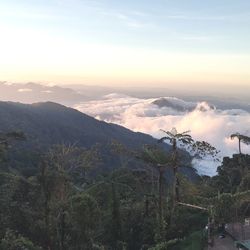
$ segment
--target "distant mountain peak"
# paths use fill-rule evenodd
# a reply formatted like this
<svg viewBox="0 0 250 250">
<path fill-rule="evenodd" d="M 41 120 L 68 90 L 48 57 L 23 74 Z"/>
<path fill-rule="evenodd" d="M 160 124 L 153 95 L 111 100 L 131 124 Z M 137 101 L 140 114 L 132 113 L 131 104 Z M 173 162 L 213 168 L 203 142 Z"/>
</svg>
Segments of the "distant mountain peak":
<svg viewBox="0 0 250 250">
<path fill-rule="evenodd" d="M 26 103 L 45 102 L 47 101 L 60 103 L 66 105 L 72 106 L 77 103 L 86 100 L 86 97 L 82 94 L 72 89 L 58 86 L 54 86 L 42 85 L 38 83 L 31 82 L 19 84 L 19 83 L 0 82 L 0 100 L 5 101 L 10 101 Z"/>
</svg>

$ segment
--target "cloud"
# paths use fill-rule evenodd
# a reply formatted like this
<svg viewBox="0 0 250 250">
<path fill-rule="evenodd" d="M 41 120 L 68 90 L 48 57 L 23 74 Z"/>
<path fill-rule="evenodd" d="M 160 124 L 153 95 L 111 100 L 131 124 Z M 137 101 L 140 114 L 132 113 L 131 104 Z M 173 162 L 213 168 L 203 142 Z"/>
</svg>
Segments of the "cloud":
<svg viewBox="0 0 250 250">
<path fill-rule="evenodd" d="M 179 132 L 190 130 L 193 137 L 197 140 L 204 140 L 209 142 L 222 152 L 220 156 L 229 156 L 238 152 L 237 141 L 233 141 L 229 138 L 230 134 L 237 132 L 250 135 L 249 126 L 250 128 L 250 114 L 243 110 L 221 110 L 217 109 L 212 105 L 205 102 L 189 102 L 173 97 L 157 98 L 141 99 L 119 94 L 112 94 L 103 97 L 103 99 L 81 103 L 75 106 L 75 108 L 98 119 L 118 124 L 126 127 L 132 130 L 147 133 L 159 139 L 163 135 L 160 129 L 170 130 L 172 127 L 176 127 Z M 194 164 L 200 174 L 215 175 L 218 163 L 207 159 L 204 161 L 193 161 Z M 249 151 L 249 147 L 243 145 L 243 151 Z"/>
<path fill-rule="evenodd" d="M 66 18 L 66 17 L 62 15 L 58 15 L 58 14 L 49 10 L 49 8 L 39 8 L 41 9 L 35 8 L 30 8 L 32 7 L 26 8 L 28 7 L 23 4 L 19 4 L 17 1 L 17 4 L 10 4 L 5 6 L 3 5 L 0 10 L 1 17 L 24 19 L 36 21 L 36 20 L 51 21 L 62 20 Z"/>
<path fill-rule="evenodd" d="M 53 91 L 49 90 L 45 90 L 40 92 L 45 93 L 49 94 L 54 92 Z"/>
<path fill-rule="evenodd" d="M 150 14 L 140 11 L 134 11 L 136 10 L 129 12 L 133 15 L 140 17 L 148 17 L 149 15 Z"/>
<path fill-rule="evenodd" d="M 32 92 L 34 90 L 27 88 L 21 88 L 23 89 L 18 89 L 18 92 Z"/>
<path fill-rule="evenodd" d="M 130 28 L 141 29 L 139 28 L 153 27 L 153 25 L 143 19 L 147 16 L 146 13 L 136 11 L 124 12 L 116 10 L 109 10 L 103 9 L 100 11 L 100 14 L 114 18 L 121 22 L 123 24 Z"/>
<path fill-rule="evenodd" d="M 202 15 L 201 13 L 193 12 L 175 12 L 169 14 L 164 16 L 166 17 L 164 18 L 176 20 L 191 21 L 205 21 L 224 22 L 235 22 L 247 21 L 250 19 L 249 14 L 249 12 L 241 13 L 237 14 L 213 15 L 209 15 L 205 13 Z"/>
<path fill-rule="evenodd" d="M 0 82 L 1 83 L 6 86 L 12 86 L 14 84 L 10 82 Z"/>
<path fill-rule="evenodd" d="M 229 16 L 202 16 L 191 14 L 193 15 L 178 14 L 174 14 L 172 15 L 168 15 L 167 18 L 170 19 L 174 19 L 188 21 L 188 20 L 193 21 L 220 21 L 229 20 L 233 17 Z"/>
<path fill-rule="evenodd" d="M 218 37 L 206 36 L 200 36 L 196 35 L 198 36 L 188 35 L 190 36 L 180 36 L 180 39 L 188 41 L 211 41 L 217 39 L 218 39 Z"/>
</svg>

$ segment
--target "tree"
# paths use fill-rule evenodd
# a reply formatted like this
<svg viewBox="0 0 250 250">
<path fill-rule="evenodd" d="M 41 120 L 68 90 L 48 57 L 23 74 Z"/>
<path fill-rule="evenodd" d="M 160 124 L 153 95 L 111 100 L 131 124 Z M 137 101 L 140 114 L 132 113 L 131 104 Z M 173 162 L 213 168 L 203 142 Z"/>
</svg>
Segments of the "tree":
<svg viewBox="0 0 250 250">
<path fill-rule="evenodd" d="M 234 133 L 233 135 L 232 133 L 230 137 L 233 141 L 233 139 L 237 138 L 238 140 L 239 153 L 240 155 L 242 154 L 241 147 L 241 142 L 242 142 L 247 145 L 250 145 L 250 137 L 249 137 L 245 135 L 243 135 L 239 133 Z"/>
<path fill-rule="evenodd" d="M 178 168 L 178 152 L 177 143 L 180 142 L 187 145 L 193 144 L 194 140 L 192 138 L 188 133 L 190 131 L 181 132 L 183 133 L 178 133 L 176 129 L 174 128 L 170 131 L 161 130 L 167 135 L 163 137 L 158 141 L 161 142 L 168 140 L 172 146 L 173 155 L 172 156 L 173 172 L 174 176 L 173 183 L 173 202 L 179 201 L 179 187 Z"/>
<path fill-rule="evenodd" d="M 14 140 L 21 140 L 25 139 L 25 137 L 23 133 L 24 132 L 17 131 L 13 131 L 11 132 L 3 133 L 2 131 L 0 134 L 0 145 L 3 146 L 8 146 L 11 141 Z"/>
<path fill-rule="evenodd" d="M 142 189 L 147 187 L 144 181 L 145 174 L 143 173 L 126 168 L 113 170 L 110 174 L 104 176 L 98 181 L 92 184 L 86 191 L 87 193 L 96 198 L 101 209 L 102 213 L 102 229 L 100 232 L 96 232 L 102 240 L 103 244 L 107 246 L 108 249 L 122 249 L 123 245 L 126 243 L 134 245 L 138 245 L 138 241 L 142 242 L 142 237 L 141 226 L 143 222 L 144 212 L 143 195 L 144 193 Z M 139 248 L 130 248 L 134 250 Z M 141 229 L 137 231 L 138 227 Z"/>
<path fill-rule="evenodd" d="M 177 202 L 179 202 L 179 188 L 178 167 L 179 167 L 178 160 L 178 146 L 182 147 L 184 149 L 193 153 L 195 157 L 199 157 L 201 158 L 207 155 L 210 155 L 214 157 L 218 154 L 218 152 L 215 147 L 214 147 L 207 142 L 203 141 L 195 141 L 189 134 L 190 131 L 187 131 L 179 133 L 177 132 L 176 128 L 172 128 L 172 130 L 170 131 L 160 130 L 162 131 L 167 135 L 163 137 L 158 141 L 161 142 L 168 141 L 172 146 L 172 153 L 173 151 L 172 159 L 174 179 L 173 182 L 173 210 Z"/>
<path fill-rule="evenodd" d="M 17 131 L 14 131 L 10 132 L 5 132 L 7 133 L 0 132 L 0 159 L 1 161 L 4 157 L 6 151 L 10 146 L 11 143 L 16 140 L 23 140 L 25 139 L 25 135 L 21 132 Z"/>
<path fill-rule="evenodd" d="M 241 149 L 241 142 L 242 142 L 247 145 L 250 145 L 250 137 L 249 137 L 245 135 L 243 135 L 239 133 L 233 133 L 235 134 L 231 134 L 231 136 L 230 136 L 232 140 L 236 138 L 238 139 L 239 154 L 238 161 L 238 165 L 240 170 L 241 180 L 241 182 L 243 178 L 246 173 L 245 174 L 245 169 L 247 169 L 245 165 L 244 167 L 244 161 Z"/>
<path fill-rule="evenodd" d="M 161 225 L 163 221 L 163 188 L 165 179 L 164 176 L 167 167 L 171 160 L 170 158 L 163 149 L 156 147 L 146 145 L 148 146 L 144 146 L 143 151 L 139 158 L 148 163 L 149 163 L 157 170 L 158 174 L 158 205 L 159 211 L 158 209 L 159 221 Z M 152 188 L 154 185 L 154 178 L 152 173 L 152 184 L 151 182 Z"/>
<path fill-rule="evenodd" d="M 28 239 L 19 234 L 17 234 L 10 230 L 7 230 L 5 236 L 0 242 L 0 249 L 3 250 L 15 250 L 20 249 L 37 250 L 42 250 L 42 248 L 36 246 Z"/>
<path fill-rule="evenodd" d="M 71 199 L 71 221 L 73 228 L 71 235 L 72 239 L 70 244 L 73 249 L 92 249 L 93 247 L 94 240 L 93 238 L 97 229 L 99 225 L 99 219 L 101 212 L 99 208 L 96 200 L 91 196 L 85 193 L 81 193 L 74 195 Z"/>
<path fill-rule="evenodd" d="M 86 182 L 86 172 L 98 163 L 98 156 L 97 152 L 98 148 L 94 147 L 88 150 L 84 148 L 77 147 L 74 145 L 54 145 L 42 159 L 40 166 L 40 173 L 38 176 L 38 181 L 40 185 L 40 189 L 42 196 L 42 205 L 44 229 L 45 238 L 44 243 L 46 249 L 51 249 L 57 246 L 61 250 L 68 249 L 68 243 L 71 236 L 70 227 L 70 209 L 72 205 L 71 196 L 73 194 L 83 190 L 83 186 Z M 53 238 L 57 240 L 53 242 Z"/>
</svg>

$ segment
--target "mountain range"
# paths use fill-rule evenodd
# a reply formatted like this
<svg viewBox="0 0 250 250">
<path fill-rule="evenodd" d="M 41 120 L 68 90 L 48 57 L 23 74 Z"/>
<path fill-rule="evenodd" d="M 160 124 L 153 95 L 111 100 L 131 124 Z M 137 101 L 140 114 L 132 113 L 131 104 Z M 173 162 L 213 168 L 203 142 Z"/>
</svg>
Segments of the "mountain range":
<svg viewBox="0 0 250 250">
<path fill-rule="evenodd" d="M 123 88 L 100 86 L 78 85 L 73 84 L 61 86 L 36 83 L 31 82 L 25 83 L 15 83 L 3 81 L 0 81 L 0 101 L 11 101 L 31 104 L 38 102 L 45 102 L 49 101 L 72 107 L 82 102 L 101 99 L 104 96 L 112 93 L 116 93 L 138 98 L 159 98 L 159 100 L 156 104 L 160 107 L 165 106 L 171 106 L 173 105 L 177 108 L 183 109 L 181 103 L 175 103 L 173 104 L 166 99 L 161 97 L 168 96 L 175 97 L 186 101 L 195 103 L 203 101 L 209 103 L 212 107 L 216 107 L 223 110 L 230 109 L 241 109 L 250 112 L 250 106 L 248 92 L 246 91 L 246 95 L 229 97 L 220 93 L 210 95 L 204 93 L 197 95 L 192 94 L 191 92 L 179 91 L 174 91 L 168 88 L 155 88 L 151 87 L 145 88 L 133 88 L 123 87 Z M 192 109 L 194 107 L 188 107 L 188 110 Z"/>
<path fill-rule="evenodd" d="M 101 147 L 101 156 L 103 161 L 100 172 L 115 168 L 122 164 L 119 161 L 119 157 L 115 156 L 108 147 L 114 141 L 119 143 L 132 150 L 141 150 L 144 144 L 153 145 L 157 144 L 157 140 L 149 135 L 135 132 L 118 125 L 97 120 L 89 116 L 74 109 L 52 102 L 29 104 L 25 104 L 10 102 L 0 102 L 0 132 L 15 131 L 22 131 L 26 136 L 26 140 L 18 143 L 16 147 L 13 147 L 13 152 L 15 159 L 12 166 L 17 166 L 22 169 L 27 168 L 36 168 L 32 154 L 36 155 L 46 151 L 52 146 L 58 144 L 75 145 L 86 148 L 93 146 L 98 143 Z M 198 178 L 194 169 L 184 166 L 181 171 L 191 179 Z M 134 159 L 129 163 L 130 167 L 143 166 L 143 163 Z M 170 146 L 164 144 L 165 150 L 170 150 Z M 190 158 L 186 155 L 187 165 L 190 163 Z"/>
<path fill-rule="evenodd" d="M 77 91 L 70 88 L 66 88 L 57 86 L 52 86 L 29 82 L 24 84 L 5 82 L 0 82 L 0 100 L 5 101 L 11 101 L 25 103 L 29 103 L 51 101 L 60 103 L 66 105 L 70 106 L 76 103 L 87 99 L 82 93 L 78 93 Z"/>
<path fill-rule="evenodd" d="M 28 143 L 33 146 L 36 142 L 41 146 L 47 146 L 52 144 L 65 143 L 76 143 L 80 146 L 89 147 L 97 143 L 107 143 L 113 140 L 116 140 L 125 145 L 134 148 L 138 147 L 143 144 L 151 144 L 157 141 L 150 136 L 142 133 L 135 133 L 123 127 L 113 124 L 109 124 L 105 122 L 97 120 L 74 109 L 52 102 L 29 104 L 25 104 L 10 102 L 0 102 L 0 128 L 2 131 L 15 130 L 21 130 L 27 135 Z"/>
</svg>

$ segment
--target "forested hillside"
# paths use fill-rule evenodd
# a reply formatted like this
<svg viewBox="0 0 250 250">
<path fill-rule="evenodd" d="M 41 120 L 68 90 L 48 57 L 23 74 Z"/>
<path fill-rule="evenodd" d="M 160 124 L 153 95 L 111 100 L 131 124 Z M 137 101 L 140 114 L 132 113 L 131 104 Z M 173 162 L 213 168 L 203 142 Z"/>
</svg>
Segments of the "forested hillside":
<svg viewBox="0 0 250 250">
<path fill-rule="evenodd" d="M 99 121 L 76 110 L 51 102 L 28 105 L 10 102 L 0 102 L 0 128 L 2 131 L 15 130 L 23 131 L 27 136 L 27 145 L 33 146 L 36 145 L 41 147 L 59 143 L 76 143 L 80 146 L 88 147 L 92 146 L 96 143 L 107 143 L 113 140 L 116 140 L 125 145 L 130 147 L 137 148 L 143 144 L 151 144 L 157 142 L 152 137 L 141 133 L 135 133 L 127 129 L 120 126 Z"/>
<path fill-rule="evenodd" d="M 14 168 L 17 168 L 25 174 L 33 173 L 37 167 L 36 165 L 40 155 L 49 150 L 51 146 L 58 144 L 63 144 L 68 146 L 72 145 L 89 149 L 93 147 L 98 147 L 99 153 L 102 159 L 97 168 L 99 173 L 112 169 L 117 168 L 121 165 L 129 165 L 130 167 L 141 166 L 141 164 L 128 154 L 118 158 L 114 148 L 114 144 L 120 144 L 131 150 L 141 150 L 144 145 L 158 145 L 157 140 L 150 136 L 142 133 L 136 133 L 115 124 L 111 124 L 97 120 L 74 109 L 55 103 L 50 102 L 31 104 L 33 105 L 9 102 L 0 102 L 0 131 L 4 132 L 13 131 L 22 131 L 25 135 L 26 139 L 19 143 L 11 150 L 12 154 L 10 161 Z M 191 163 L 191 159 L 189 155 L 185 154 L 185 160 L 180 170 L 192 179 L 197 179 L 197 175 L 194 169 L 189 167 Z M 170 148 L 166 143 L 164 146 L 168 151 Z"/>
<path fill-rule="evenodd" d="M 190 156 L 177 148 L 177 141 L 192 145 L 192 148 L 202 148 L 200 158 L 206 152 L 214 153 L 215 149 L 205 142 L 195 142 L 187 132 L 164 131 L 165 136 L 158 142 L 147 135 L 133 132 L 119 126 L 98 121 L 79 112 L 54 103 L 28 105 L 1 102 L 0 108 L 0 250 L 17 250 L 21 249 L 36 250 L 159 250 L 202 250 L 216 233 L 217 225 L 243 219 L 250 216 L 250 166 L 249 155 L 241 153 L 231 158 L 225 158 L 218 170 L 218 175 L 212 178 L 205 176 L 198 178 L 190 164 Z M 248 142 L 248 137 L 236 134 L 244 142 Z M 169 147 L 159 142 L 170 141 Z M 204 229 L 209 221 L 209 233 Z"/>
</svg>

